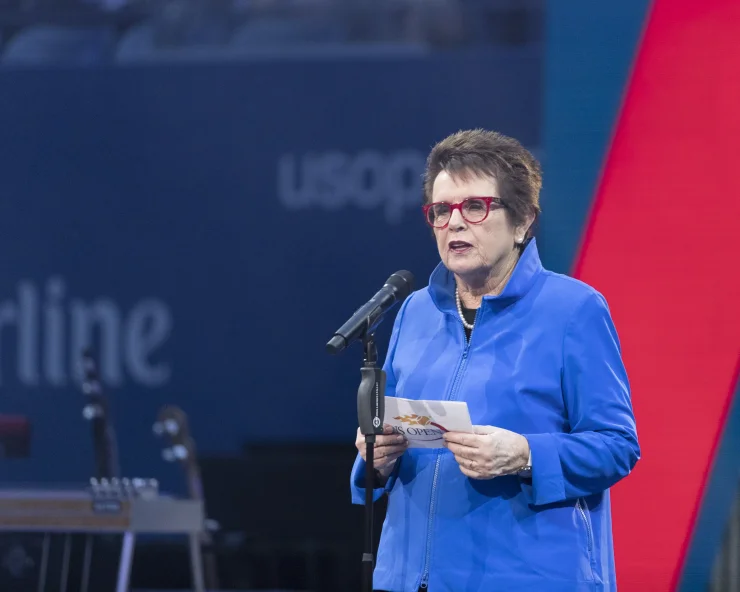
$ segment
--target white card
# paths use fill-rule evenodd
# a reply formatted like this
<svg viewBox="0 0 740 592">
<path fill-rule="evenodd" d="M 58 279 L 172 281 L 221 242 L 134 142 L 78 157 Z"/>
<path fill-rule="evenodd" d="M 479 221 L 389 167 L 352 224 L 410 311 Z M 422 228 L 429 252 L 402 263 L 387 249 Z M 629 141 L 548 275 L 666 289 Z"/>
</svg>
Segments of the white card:
<svg viewBox="0 0 740 592">
<path fill-rule="evenodd" d="M 395 433 L 403 434 L 409 442 L 409 448 L 442 448 L 444 440 L 442 436 L 444 432 L 449 431 L 472 433 L 473 428 L 468 409 L 467 403 L 459 401 L 433 400 L 413 400 L 395 397 L 385 397 L 385 414 L 384 423 L 392 426 Z"/>
</svg>

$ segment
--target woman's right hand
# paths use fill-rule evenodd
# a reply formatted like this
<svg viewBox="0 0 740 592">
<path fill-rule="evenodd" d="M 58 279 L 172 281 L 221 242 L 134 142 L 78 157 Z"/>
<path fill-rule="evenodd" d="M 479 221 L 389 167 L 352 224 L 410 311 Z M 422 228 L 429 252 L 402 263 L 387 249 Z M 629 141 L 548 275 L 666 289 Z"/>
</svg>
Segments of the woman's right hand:
<svg viewBox="0 0 740 592">
<path fill-rule="evenodd" d="M 408 447 L 408 442 L 404 436 L 399 434 L 394 434 L 391 426 L 386 424 L 384 427 L 384 435 L 376 435 L 376 441 L 374 447 L 374 468 L 379 471 L 383 477 L 388 477 L 392 471 L 396 461 L 405 451 Z M 366 461 L 366 447 L 365 438 L 358 427 L 356 440 L 355 444 L 362 459 Z"/>
</svg>

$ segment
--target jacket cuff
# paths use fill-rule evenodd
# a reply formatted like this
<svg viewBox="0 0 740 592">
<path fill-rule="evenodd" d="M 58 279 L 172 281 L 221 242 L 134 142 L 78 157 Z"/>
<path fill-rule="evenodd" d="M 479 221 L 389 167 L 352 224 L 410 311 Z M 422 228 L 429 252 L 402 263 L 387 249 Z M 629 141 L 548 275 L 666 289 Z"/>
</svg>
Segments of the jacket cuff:
<svg viewBox="0 0 740 592">
<path fill-rule="evenodd" d="M 366 464 L 362 457 L 358 454 L 351 473 L 351 495 L 353 504 L 364 504 L 365 500 Z M 373 487 L 373 501 L 380 499 L 384 493 L 391 491 L 397 478 L 401 458 L 396 460 L 396 464 L 384 487 Z"/>
<path fill-rule="evenodd" d="M 526 479 L 520 479 L 522 488 L 528 503 L 532 505 L 543 505 L 565 500 L 565 483 L 560 461 L 556 439 L 550 434 L 534 434 L 532 435 L 524 435 L 529 444 L 531 453 L 531 477 Z"/>
</svg>

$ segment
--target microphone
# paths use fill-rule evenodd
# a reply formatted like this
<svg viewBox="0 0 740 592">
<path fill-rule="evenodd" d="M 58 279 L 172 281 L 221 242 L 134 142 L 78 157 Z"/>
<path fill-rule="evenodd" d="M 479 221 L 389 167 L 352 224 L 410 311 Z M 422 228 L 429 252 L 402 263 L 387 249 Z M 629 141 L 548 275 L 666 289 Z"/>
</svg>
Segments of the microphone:
<svg viewBox="0 0 740 592">
<path fill-rule="evenodd" d="M 382 316 L 396 304 L 404 300 L 413 291 L 414 276 L 410 271 L 400 270 L 389 277 L 383 287 L 364 305 L 355 312 L 347 322 L 338 329 L 326 346 L 327 353 L 336 354 L 342 351 L 353 342 L 376 327 L 382 319 Z"/>
</svg>

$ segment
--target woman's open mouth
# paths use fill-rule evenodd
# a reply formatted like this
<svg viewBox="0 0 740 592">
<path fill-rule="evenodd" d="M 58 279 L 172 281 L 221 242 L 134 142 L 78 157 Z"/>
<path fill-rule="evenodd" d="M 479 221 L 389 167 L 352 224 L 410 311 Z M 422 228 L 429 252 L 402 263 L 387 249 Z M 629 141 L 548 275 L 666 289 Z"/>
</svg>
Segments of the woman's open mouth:
<svg viewBox="0 0 740 592">
<path fill-rule="evenodd" d="M 471 249 L 472 245 L 464 241 L 451 241 L 448 245 L 448 249 L 452 252 L 457 254 L 461 254 L 465 253 Z"/>
</svg>

